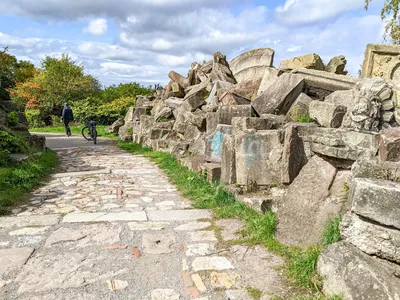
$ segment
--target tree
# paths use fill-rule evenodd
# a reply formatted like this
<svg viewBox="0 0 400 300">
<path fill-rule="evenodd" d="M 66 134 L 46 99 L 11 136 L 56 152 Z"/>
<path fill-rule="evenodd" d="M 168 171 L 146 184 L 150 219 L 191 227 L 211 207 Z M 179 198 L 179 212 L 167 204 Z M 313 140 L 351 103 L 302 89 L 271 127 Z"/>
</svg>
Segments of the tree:
<svg viewBox="0 0 400 300">
<path fill-rule="evenodd" d="M 384 5 L 381 11 L 381 18 L 384 22 L 386 20 L 384 39 L 386 40 L 389 37 L 394 44 L 400 44 L 400 22 L 398 14 L 399 12 L 399 8 L 400 0 L 385 0 Z M 372 0 L 365 0 L 365 9 L 367 10 Z"/>
</svg>

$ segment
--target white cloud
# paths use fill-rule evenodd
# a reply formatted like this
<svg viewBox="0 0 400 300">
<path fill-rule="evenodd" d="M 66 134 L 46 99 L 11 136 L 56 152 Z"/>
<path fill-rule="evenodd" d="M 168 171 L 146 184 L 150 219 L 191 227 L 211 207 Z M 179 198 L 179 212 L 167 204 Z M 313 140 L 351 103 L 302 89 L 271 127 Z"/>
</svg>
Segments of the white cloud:
<svg viewBox="0 0 400 300">
<path fill-rule="evenodd" d="M 283 6 L 278 6 L 276 9 L 276 15 L 277 19 L 280 23 L 288 25 L 309 24 L 329 20 L 338 16 L 347 11 L 363 8 L 365 4 L 365 0 L 292 0 L 286 0 Z"/>
<path fill-rule="evenodd" d="M 101 19 L 96 19 L 89 22 L 88 26 L 83 29 L 83 32 L 91 34 L 91 35 L 100 36 L 104 35 L 107 31 L 108 27 L 108 24 L 106 19 L 100 18 Z"/>
</svg>

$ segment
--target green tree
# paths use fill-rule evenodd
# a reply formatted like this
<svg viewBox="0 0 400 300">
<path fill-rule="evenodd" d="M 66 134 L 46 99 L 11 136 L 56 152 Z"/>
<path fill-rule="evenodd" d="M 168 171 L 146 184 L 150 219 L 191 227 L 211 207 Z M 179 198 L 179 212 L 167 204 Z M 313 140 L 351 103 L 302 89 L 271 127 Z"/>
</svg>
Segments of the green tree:
<svg viewBox="0 0 400 300">
<path fill-rule="evenodd" d="M 16 83 L 22 83 L 28 80 L 34 76 L 35 72 L 35 68 L 33 64 L 29 62 L 25 61 L 18 61 L 16 57 L 8 53 L 8 47 L 4 47 L 0 52 L 0 99 L 9 99 L 10 97 L 8 89 L 15 87 Z"/>
<path fill-rule="evenodd" d="M 381 19 L 386 22 L 385 29 L 384 37 L 385 41 L 389 37 L 394 44 L 400 44 L 400 23 L 398 14 L 399 12 L 399 6 L 400 0 L 385 0 L 383 7 L 381 11 Z M 365 0 L 365 8 L 367 11 L 372 0 Z"/>
</svg>

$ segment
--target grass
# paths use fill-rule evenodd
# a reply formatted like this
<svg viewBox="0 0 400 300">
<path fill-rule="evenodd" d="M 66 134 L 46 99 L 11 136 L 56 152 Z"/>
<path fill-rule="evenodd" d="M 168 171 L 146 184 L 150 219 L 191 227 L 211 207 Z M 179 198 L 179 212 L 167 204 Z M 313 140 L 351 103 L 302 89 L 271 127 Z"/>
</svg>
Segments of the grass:
<svg viewBox="0 0 400 300">
<path fill-rule="evenodd" d="M 297 122 L 305 123 L 309 123 L 313 122 L 313 121 L 309 115 L 302 115 L 298 116 Z"/>
<path fill-rule="evenodd" d="M 247 286 L 246 289 L 247 293 L 254 299 L 256 300 L 260 300 L 262 295 L 262 291 L 259 290 L 249 286 Z"/>
<path fill-rule="evenodd" d="M 324 231 L 322 239 L 322 245 L 325 246 L 335 243 L 341 240 L 341 238 L 339 226 L 342 219 L 339 215 L 338 217 L 332 218 L 327 224 L 324 229 Z"/>
<path fill-rule="evenodd" d="M 0 168 L 0 214 L 7 214 L 12 206 L 25 199 L 26 193 L 41 183 L 44 177 L 50 173 L 55 166 L 59 163 L 55 152 L 48 149 L 39 156 L 33 156 L 27 161 L 21 164 L 10 165 L 6 167 Z"/>
<path fill-rule="evenodd" d="M 191 171 L 185 166 L 181 165 L 174 157 L 167 153 L 153 151 L 151 148 L 134 143 L 120 142 L 116 145 L 133 154 L 140 154 L 150 158 L 166 173 L 172 183 L 176 185 L 181 194 L 192 201 L 195 208 L 206 209 L 212 209 L 216 218 L 237 218 L 243 221 L 246 225 L 242 232 L 242 238 L 234 243 L 252 245 L 263 244 L 271 251 L 283 257 L 286 262 L 285 272 L 291 280 L 296 286 L 304 288 L 319 295 L 321 282 L 316 273 L 316 268 L 317 260 L 321 250 L 321 247 L 311 247 L 307 249 L 301 249 L 285 245 L 278 242 L 274 237 L 277 226 L 277 219 L 276 214 L 270 211 L 265 214 L 261 214 L 241 202 L 237 202 L 234 196 L 229 193 L 216 183 L 212 183 L 208 182 L 205 176 Z M 330 229 L 325 240 L 334 241 L 334 230 Z"/>
<path fill-rule="evenodd" d="M 38 132 L 59 133 L 65 133 L 65 129 L 64 126 L 57 126 L 53 127 L 48 127 L 30 128 L 29 131 L 32 132 Z M 98 131 L 98 136 L 103 137 L 112 138 L 110 139 L 116 138 L 115 134 L 106 132 L 105 129 L 109 126 L 105 125 L 96 125 L 97 133 Z M 70 127 L 72 134 L 78 134 L 80 135 L 84 126 L 85 125 L 72 125 L 74 126 L 70 126 Z"/>
</svg>

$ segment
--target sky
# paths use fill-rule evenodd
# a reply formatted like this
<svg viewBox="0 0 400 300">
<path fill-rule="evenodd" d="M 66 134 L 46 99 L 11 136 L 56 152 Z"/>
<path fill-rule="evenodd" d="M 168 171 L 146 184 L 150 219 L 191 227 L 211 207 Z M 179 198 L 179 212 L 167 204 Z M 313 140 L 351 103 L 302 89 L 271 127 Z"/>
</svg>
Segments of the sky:
<svg viewBox="0 0 400 300">
<path fill-rule="evenodd" d="M 383 43 L 384 24 L 379 15 L 384 0 L 373 0 L 368 11 L 364 10 L 364 0 L 158 0 L 26 0 L 2 0 L 0 7 L 0 47 L 8 46 L 10 53 L 23 60 L 28 60 L 38 66 L 47 55 L 58 57 L 67 52 L 79 64 L 85 66 L 85 72 L 94 75 L 104 86 L 128 82 L 138 82 L 144 85 L 165 84 L 169 83 L 168 72 L 174 70 L 186 76 L 192 63 L 211 59 L 214 52 L 219 51 L 227 56 L 228 60 L 246 51 L 258 48 L 271 48 L 275 50 L 274 66 L 278 67 L 281 60 L 311 53 L 319 54 L 326 65 L 333 56 L 345 55 L 348 62 L 347 67 L 351 75 L 357 76 L 364 57 L 365 48 L 368 43 Z"/>
</svg>

